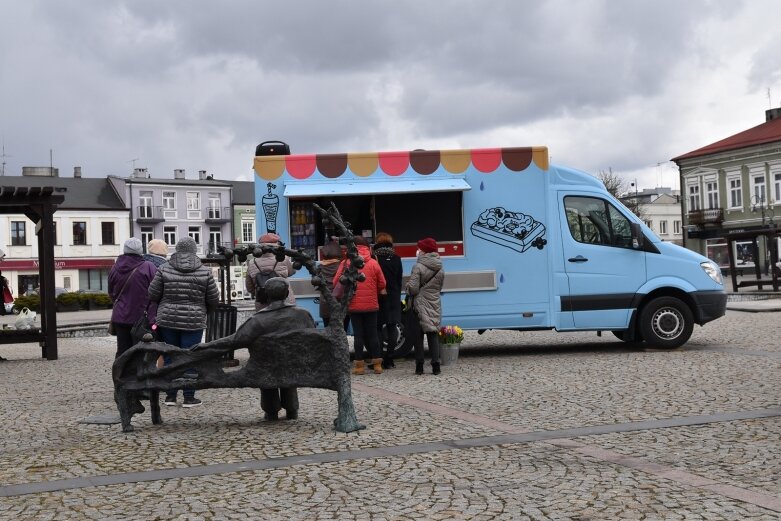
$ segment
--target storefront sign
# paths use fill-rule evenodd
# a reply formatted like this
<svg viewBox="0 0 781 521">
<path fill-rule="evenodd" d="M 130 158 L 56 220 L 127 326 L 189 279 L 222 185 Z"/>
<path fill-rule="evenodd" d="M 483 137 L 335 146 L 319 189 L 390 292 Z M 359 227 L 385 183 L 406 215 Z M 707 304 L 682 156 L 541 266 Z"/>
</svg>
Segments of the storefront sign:
<svg viewBox="0 0 781 521">
<path fill-rule="evenodd" d="M 54 266 L 56 270 L 71 269 L 107 269 L 112 267 L 115 263 L 115 259 L 55 259 Z M 0 269 L 9 270 L 38 270 L 40 266 L 39 260 L 5 260 L 0 263 Z"/>
</svg>

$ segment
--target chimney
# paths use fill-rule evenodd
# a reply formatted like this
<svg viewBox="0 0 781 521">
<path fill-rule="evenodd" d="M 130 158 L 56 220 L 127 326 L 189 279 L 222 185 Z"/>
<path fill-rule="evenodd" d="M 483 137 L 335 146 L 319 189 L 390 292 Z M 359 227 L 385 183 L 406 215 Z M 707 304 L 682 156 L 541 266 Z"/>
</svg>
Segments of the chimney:
<svg viewBox="0 0 781 521">
<path fill-rule="evenodd" d="M 199 180 L 205 180 L 208 178 L 207 175 L 207 171 L 205 170 L 199 170 L 198 175 L 199 173 Z"/>
<path fill-rule="evenodd" d="M 185 170 L 183 169 L 175 169 L 174 172 L 174 179 L 185 179 Z"/>
<path fill-rule="evenodd" d="M 773 108 L 766 110 L 766 122 L 767 122 L 781 118 L 781 107 L 777 108 Z"/>
<path fill-rule="evenodd" d="M 82 177 L 81 172 L 81 168 L 80 166 L 76 166 L 75 168 L 74 166 L 74 178 L 80 178 Z"/>
<path fill-rule="evenodd" d="M 133 177 L 138 178 L 149 178 L 149 174 L 148 173 L 147 168 L 135 168 L 134 170 Z"/>
</svg>

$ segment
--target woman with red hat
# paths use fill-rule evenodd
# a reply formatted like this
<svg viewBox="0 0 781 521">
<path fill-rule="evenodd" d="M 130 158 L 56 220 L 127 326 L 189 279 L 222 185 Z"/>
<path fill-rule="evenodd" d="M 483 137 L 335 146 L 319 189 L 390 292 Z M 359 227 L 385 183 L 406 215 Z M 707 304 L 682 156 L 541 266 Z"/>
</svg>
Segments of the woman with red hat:
<svg viewBox="0 0 781 521">
<path fill-rule="evenodd" d="M 413 311 L 417 317 L 421 329 L 413 337 L 416 361 L 416 374 L 423 374 L 424 361 L 423 338 L 425 334 L 431 356 L 432 374 L 440 374 L 440 355 L 438 334 L 441 322 L 441 292 L 445 275 L 437 244 L 433 238 L 428 237 L 417 241 L 418 251 L 417 261 L 413 268 L 405 289 L 406 295 L 413 298 Z"/>
</svg>

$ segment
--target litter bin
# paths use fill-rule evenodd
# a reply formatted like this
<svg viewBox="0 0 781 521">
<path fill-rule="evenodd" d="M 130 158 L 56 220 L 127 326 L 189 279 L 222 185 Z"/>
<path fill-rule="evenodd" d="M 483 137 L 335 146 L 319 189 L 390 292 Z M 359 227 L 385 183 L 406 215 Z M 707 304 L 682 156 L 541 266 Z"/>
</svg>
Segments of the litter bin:
<svg viewBox="0 0 781 521">
<path fill-rule="evenodd" d="M 206 342 L 208 342 L 228 336 L 236 332 L 237 326 L 237 307 L 225 304 L 218 304 L 214 310 L 207 315 Z M 239 361 L 235 359 L 233 351 L 225 354 L 222 360 L 223 365 L 232 366 L 238 365 Z"/>
</svg>

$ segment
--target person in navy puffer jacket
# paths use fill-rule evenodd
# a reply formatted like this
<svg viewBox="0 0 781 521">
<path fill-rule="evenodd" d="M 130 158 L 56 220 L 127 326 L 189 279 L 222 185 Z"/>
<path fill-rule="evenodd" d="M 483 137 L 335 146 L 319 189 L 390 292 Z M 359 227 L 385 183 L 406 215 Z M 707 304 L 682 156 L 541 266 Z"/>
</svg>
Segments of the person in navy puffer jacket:
<svg viewBox="0 0 781 521">
<path fill-rule="evenodd" d="M 353 374 L 364 374 L 364 347 L 366 345 L 375 374 L 383 373 L 381 354 L 377 332 L 377 322 L 379 306 L 379 296 L 386 293 L 386 281 L 381 268 L 377 261 L 373 258 L 367 240 L 361 236 L 355 236 L 354 239 L 358 252 L 364 260 L 364 267 L 359 271 L 365 275 L 365 280 L 357 283 L 356 291 L 348 306 L 348 311 L 353 329 L 355 358 Z M 348 261 L 344 260 L 340 265 L 333 279 L 333 285 L 337 284 Z"/>
</svg>

